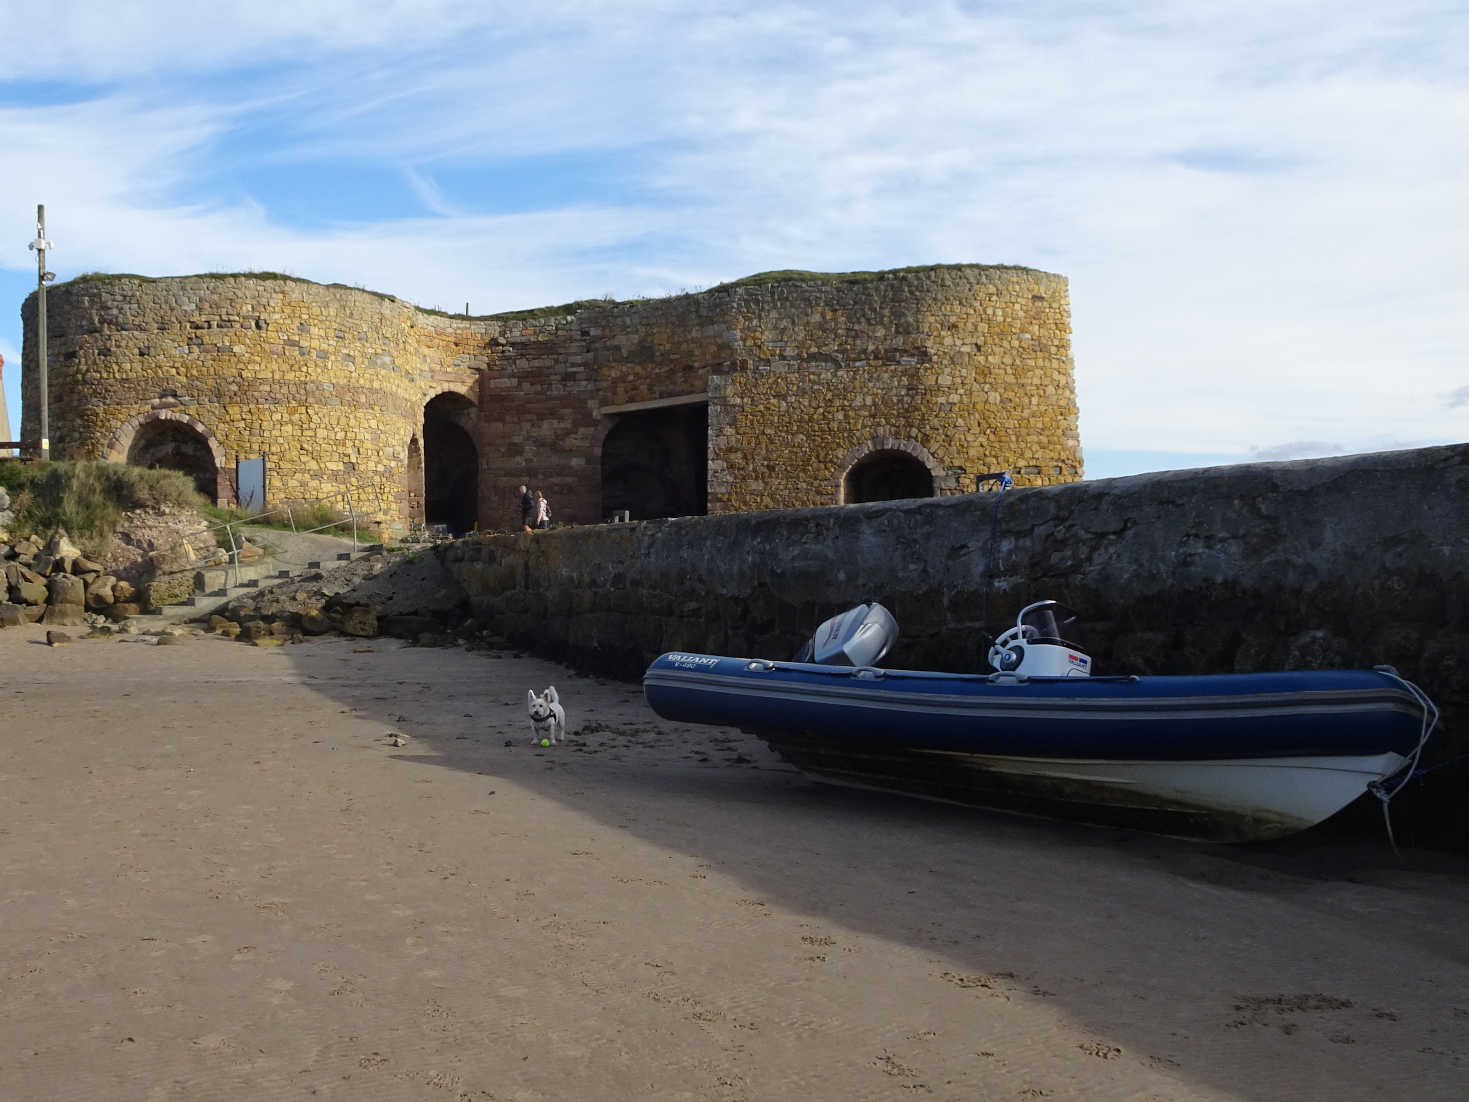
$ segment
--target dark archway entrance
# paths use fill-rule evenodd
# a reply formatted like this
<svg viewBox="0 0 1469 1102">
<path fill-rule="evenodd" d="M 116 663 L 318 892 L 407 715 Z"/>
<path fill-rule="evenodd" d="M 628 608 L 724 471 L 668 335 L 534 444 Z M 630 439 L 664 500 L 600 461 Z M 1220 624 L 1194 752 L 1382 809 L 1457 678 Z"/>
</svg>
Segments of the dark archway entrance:
<svg viewBox="0 0 1469 1102">
<path fill-rule="evenodd" d="M 424 518 L 428 524 L 443 524 L 453 535 L 461 535 L 475 528 L 478 520 L 478 455 L 473 436 L 477 412 L 473 402 L 460 394 L 446 393 L 433 398 L 425 407 L 423 436 Z"/>
<path fill-rule="evenodd" d="M 844 478 L 842 501 L 848 504 L 935 496 L 934 477 L 923 462 L 904 452 L 883 450 L 871 453 L 852 466 Z"/>
<path fill-rule="evenodd" d="M 617 420 L 604 439 L 601 458 L 602 516 L 607 517 L 618 511 L 627 509 L 632 519 L 702 515 L 707 512 L 707 404 L 702 402 L 617 415 Z"/>
<path fill-rule="evenodd" d="M 125 460 L 126 464 L 149 468 L 165 468 L 181 471 L 192 479 L 197 489 L 213 503 L 218 493 L 218 469 L 208 438 L 183 421 L 159 419 L 139 424 L 128 447 Z"/>
</svg>

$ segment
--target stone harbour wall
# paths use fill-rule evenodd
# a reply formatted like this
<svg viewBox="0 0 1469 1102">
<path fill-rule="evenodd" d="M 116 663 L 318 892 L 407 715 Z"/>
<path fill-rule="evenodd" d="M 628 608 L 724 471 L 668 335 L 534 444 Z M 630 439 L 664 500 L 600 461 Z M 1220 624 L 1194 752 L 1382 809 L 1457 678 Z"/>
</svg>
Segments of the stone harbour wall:
<svg viewBox="0 0 1469 1102">
<path fill-rule="evenodd" d="M 741 656 L 789 658 L 822 620 L 859 602 L 877 600 L 894 612 L 902 631 L 888 665 L 966 672 L 987 671 L 981 652 L 985 629 L 998 635 L 1026 603 L 1050 597 L 1083 612 L 1087 645 L 1099 673 L 1182 674 L 1390 664 L 1424 688 L 1443 710 L 1442 732 L 1430 749 L 1438 763 L 1469 752 L 1469 510 L 1469 444 L 1331 459 L 1212 468 L 937 499 L 669 520 L 457 541 L 436 550 L 482 626 L 530 650 L 600 672 L 634 680 L 654 656 L 671 649 Z"/>
</svg>

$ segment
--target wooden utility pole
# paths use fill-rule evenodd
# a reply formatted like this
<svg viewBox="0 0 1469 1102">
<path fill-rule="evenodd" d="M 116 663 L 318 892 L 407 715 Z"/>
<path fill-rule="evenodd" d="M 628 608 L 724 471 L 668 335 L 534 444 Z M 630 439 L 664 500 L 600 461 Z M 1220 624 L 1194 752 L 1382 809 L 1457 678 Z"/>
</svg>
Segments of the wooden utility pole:
<svg viewBox="0 0 1469 1102">
<path fill-rule="evenodd" d="M 55 274 L 46 270 L 46 252 L 54 246 L 45 238 L 45 209 L 43 204 L 37 204 L 37 237 L 27 247 L 37 253 L 38 267 L 37 336 L 40 430 L 40 458 L 44 461 L 49 460 L 50 443 L 49 438 L 49 405 L 47 371 L 47 343 L 46 284 L 55 279 Z"/>
</svg>

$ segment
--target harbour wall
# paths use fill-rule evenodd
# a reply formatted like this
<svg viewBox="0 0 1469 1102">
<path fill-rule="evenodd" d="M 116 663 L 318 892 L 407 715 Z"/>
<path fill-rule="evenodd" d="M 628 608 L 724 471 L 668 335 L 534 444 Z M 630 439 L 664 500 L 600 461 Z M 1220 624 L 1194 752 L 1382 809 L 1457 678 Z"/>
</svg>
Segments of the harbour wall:
<svg viewBox="0 0 1469 1102">
<path fill-rule="evenodd" d="M 570 528 L 543 533 L 476 537 L 437 549 L 481 621 L 520 646 L 585 669 L 634 680 L 655 655 L 670 650 L 788 658 L 823 619 L 859 602 L 877 600 L 894 612 L 902 631 L 889 665 L 957 671 L 984 671 L 981 643 L 986 629 L 998 634 L 1028 602 L 1051 597 L 1084 613 L 1087 645 L 1098 673 L 1179 674 L 1390 664 L 1423 687 L 1442 707 L 1444 733 L 1434 741 L 1433 761 L 1469 752 L 1462 716 L 1469 715 L 1469 508 L 1469 444 L 1328 459 L 1222 467 L 929 499 Z"/>
</svg>

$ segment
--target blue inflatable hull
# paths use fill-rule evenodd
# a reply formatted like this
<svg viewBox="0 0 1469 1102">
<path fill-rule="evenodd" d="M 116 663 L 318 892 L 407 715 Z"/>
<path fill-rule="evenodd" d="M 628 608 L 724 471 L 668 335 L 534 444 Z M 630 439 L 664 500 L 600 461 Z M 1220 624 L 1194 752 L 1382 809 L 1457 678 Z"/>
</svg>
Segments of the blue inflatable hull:
<svg viewBox="0 0 1469 1102">
<path fill-rule="evenodd" d="M 645 696 L 656 713 L 669 720 L 740 728 L 759 736 L 799 768 L 822 780 L 901 791 L 936 798 L 1224 841 L 1279 837 L 1315 824 L 1406 767 L 1424 735 L 1423 708 L 1400 680 L 1373 669 L 1179 677 L 1113 678 L 1030 678 L 828 666 L 673 652 L 656 659 L 644 677 Z"/>
</svg>

